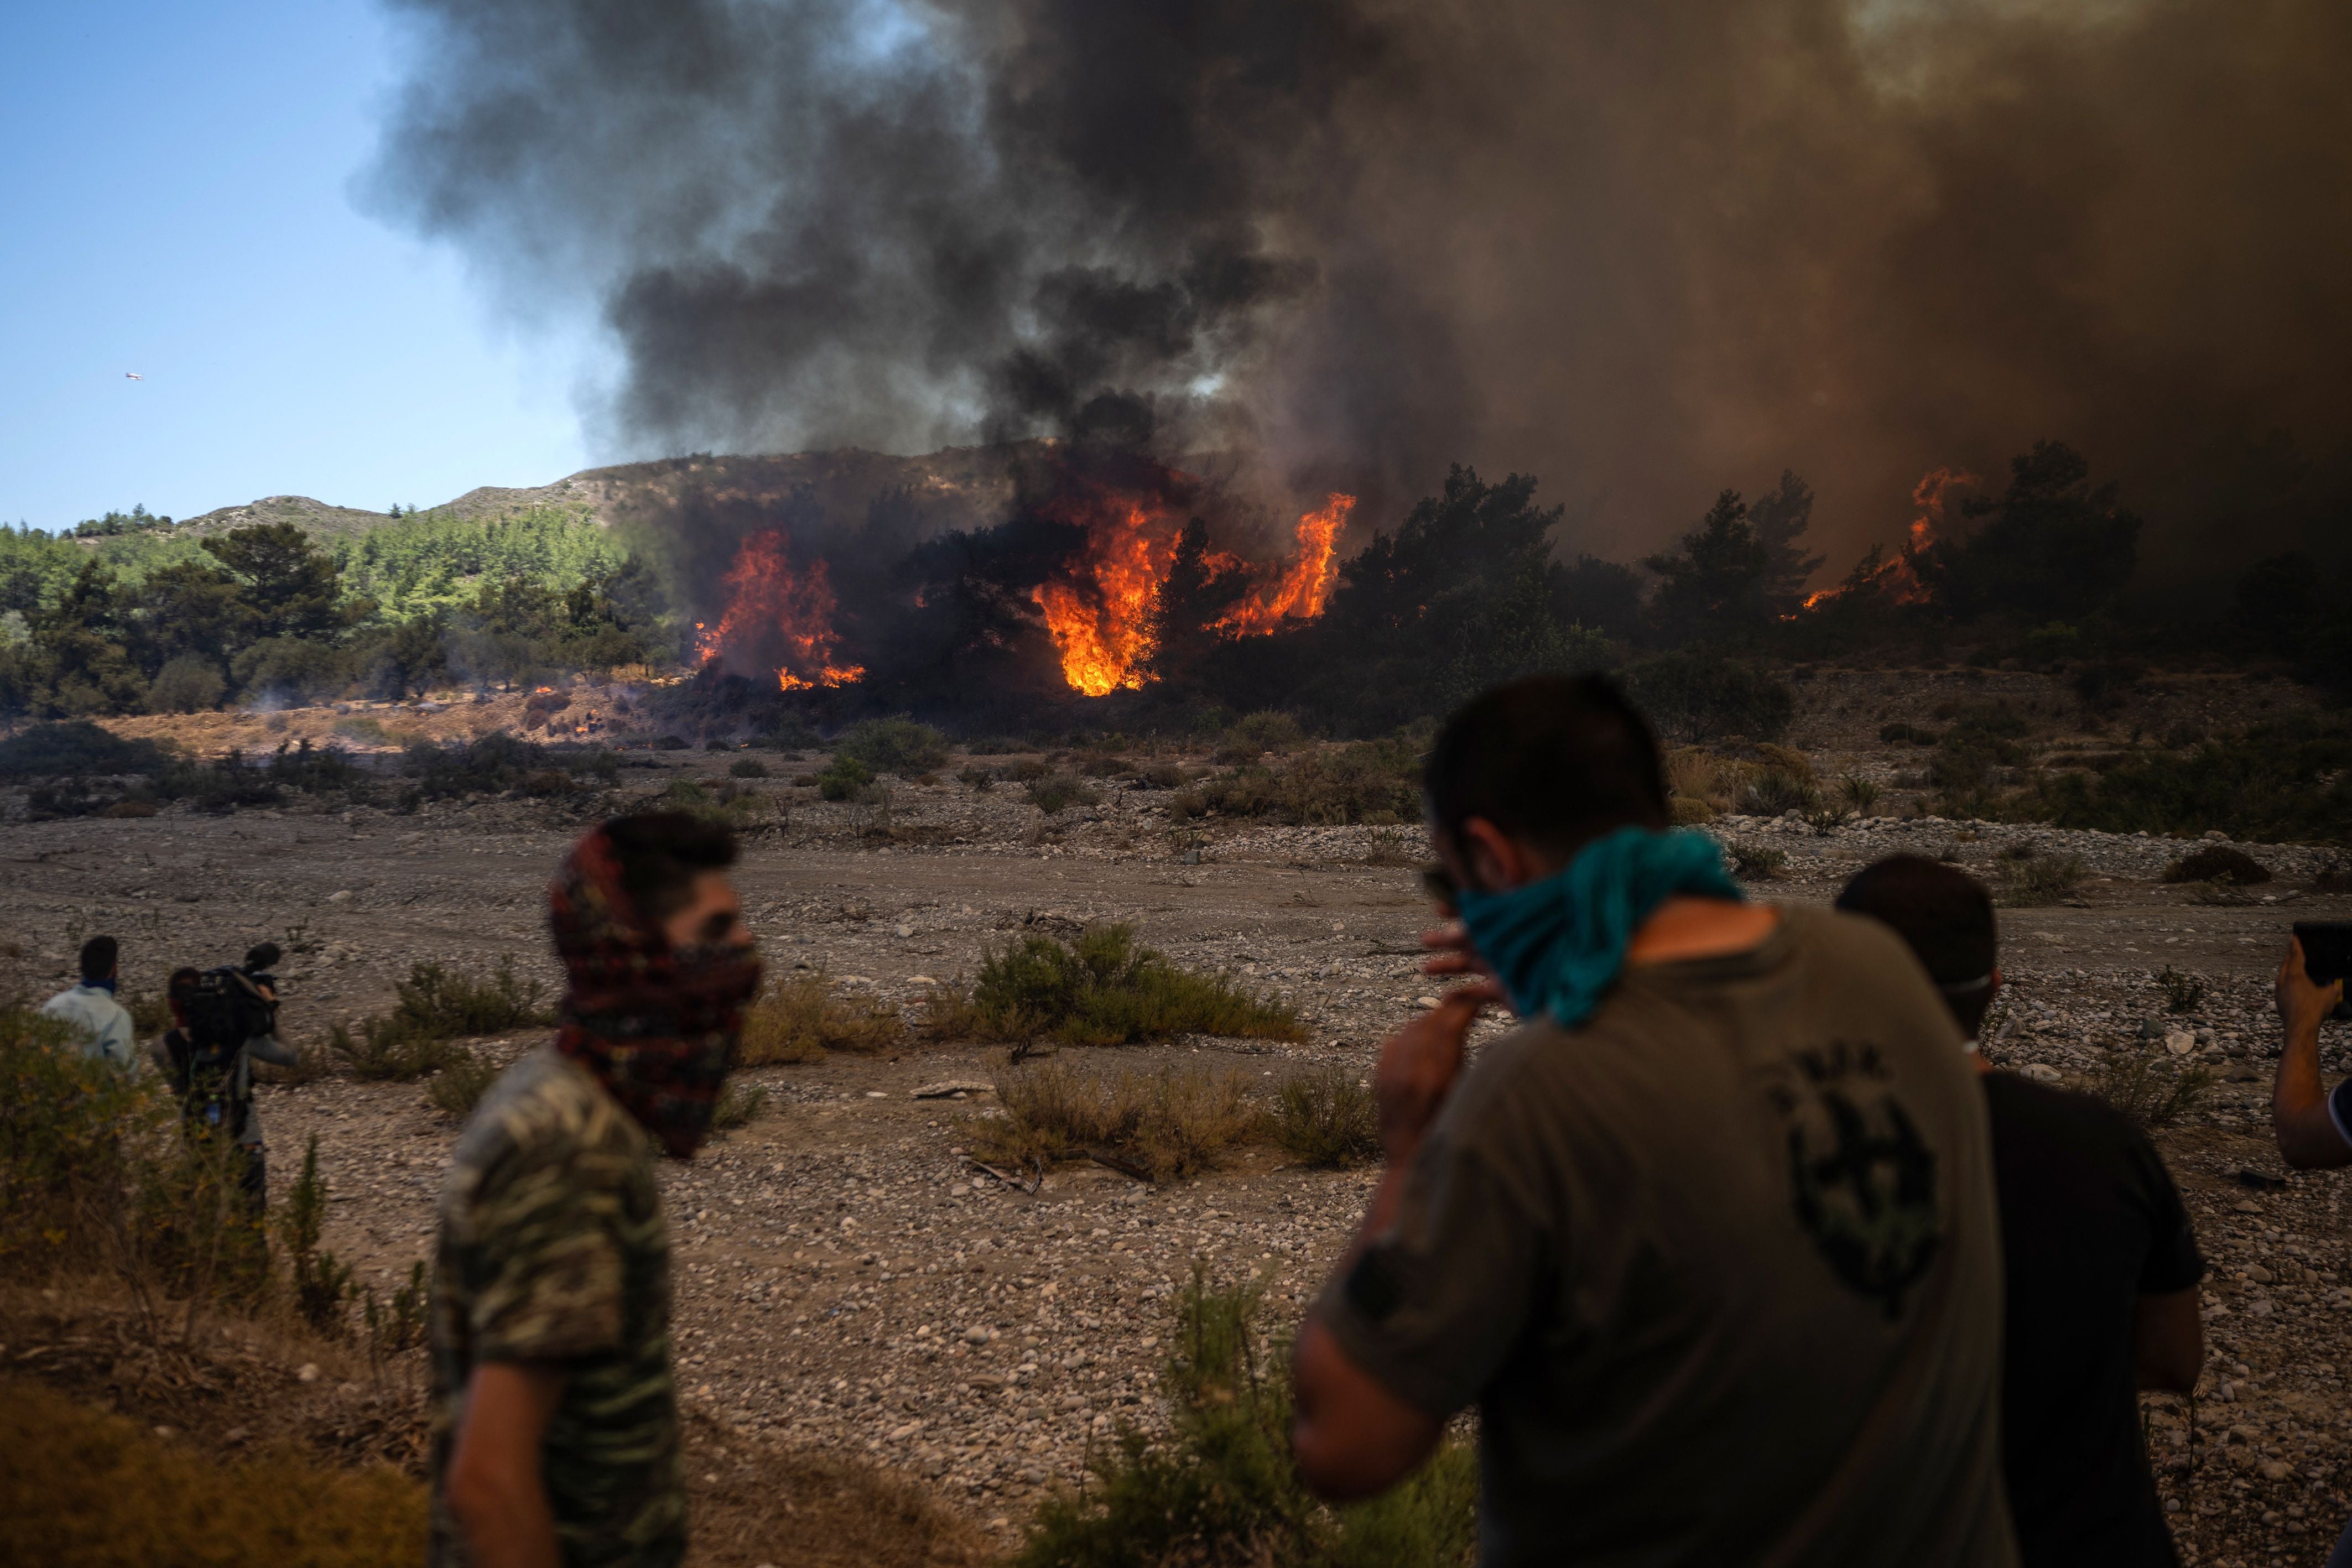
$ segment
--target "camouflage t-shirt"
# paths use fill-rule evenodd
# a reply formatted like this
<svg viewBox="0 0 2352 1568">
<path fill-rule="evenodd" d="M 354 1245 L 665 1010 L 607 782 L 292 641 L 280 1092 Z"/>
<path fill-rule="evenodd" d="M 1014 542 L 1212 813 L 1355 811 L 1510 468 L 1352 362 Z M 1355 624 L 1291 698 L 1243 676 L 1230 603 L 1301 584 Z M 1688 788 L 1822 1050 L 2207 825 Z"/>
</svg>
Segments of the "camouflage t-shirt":
<svg viewBox="0 0 2352 1568">
<path fill-rule="evenodd" d="M 647 1138 L 634 1119 L 581 1067 L 546 1048 L 520 1061 L 495 1083 L 462 1134 L 442 1192 L 432 1317 L 435 1386 L 433 1563 L 449 1568 L 469 1562 L 442 1490 L 472 1371 L 483 1362 L 560 1363 L 567 1378 L 542 1446 L 541 1470 L 566 1565 L 675 1565 L 685 1556 L 687 1505 L 671 1364 L 668 1246 Z"/>
</svg>

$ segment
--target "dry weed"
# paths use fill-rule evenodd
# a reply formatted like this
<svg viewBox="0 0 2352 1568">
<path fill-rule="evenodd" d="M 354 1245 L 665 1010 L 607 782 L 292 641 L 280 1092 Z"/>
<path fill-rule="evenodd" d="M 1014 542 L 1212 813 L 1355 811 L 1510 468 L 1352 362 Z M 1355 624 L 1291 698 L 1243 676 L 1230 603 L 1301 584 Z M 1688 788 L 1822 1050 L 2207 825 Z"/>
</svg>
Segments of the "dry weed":
<svg viewBox="0 0 2352 1568">
<path fill-rule="evenodd" d="M 1251 1077 L 1239 1070 L 1166 1069 L 1147 1072 L 1128 1070 L 1107 1075 L 1052 1061 L 1000 1075 L 996 1091 L 1001 1113 L 968 1124 L 973 1148 L 982 1158 L 1019 1166 L 1101 1155 L 1146 1171 L 1154 1179 L 1190 1176 L 1214 1166 L 1224 1152 L 1259 1134 L 1265 1126 L 1265 1113 L 1250 1099 Z"/>
<path fill-rule="evenodd" d="M 905 1038 L 905 1027 L 897 1008 L 876 998 L 850 998 L 835 994 L 826 975 L 820 970 L 800 972 L 770 987 L 747 1014 L 737 1061 L 738 1066 L 751 1067 L 814 1062 L 836 1051 L 855 1054 L 876 1054 L 901 1045 Z"/>
</svg>

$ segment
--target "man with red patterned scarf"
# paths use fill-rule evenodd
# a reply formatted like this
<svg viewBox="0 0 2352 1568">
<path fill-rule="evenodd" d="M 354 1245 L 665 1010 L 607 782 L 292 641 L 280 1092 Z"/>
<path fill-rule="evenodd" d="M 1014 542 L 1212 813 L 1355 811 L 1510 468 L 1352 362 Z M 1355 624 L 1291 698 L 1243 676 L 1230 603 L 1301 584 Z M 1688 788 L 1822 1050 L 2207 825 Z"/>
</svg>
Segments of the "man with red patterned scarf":
<svg viewBox="0 0 2352 1568">
<path fill-rule="evenodd" d="M 576 843 L 550 889 L 551 936 L 569 979 L 555 1041 L 516 1062 L 489 1091 L 461 1136 L 442 1195 L 432 1314 L 435 1383 L 433 1563 L 492 1568 L 676 1565 L 686 1554 L 686 1501 L 671 1364 L 669 1252 L 653 1163 L 656 1149 L 688 1159 L 704 1138 L 735 1053 L 743 1011 L 759 987 L 760 966 L 727 872 L 737 852 L 726 828 L 682 813 L 650 813 L 607 821 Z"/>
</svg>

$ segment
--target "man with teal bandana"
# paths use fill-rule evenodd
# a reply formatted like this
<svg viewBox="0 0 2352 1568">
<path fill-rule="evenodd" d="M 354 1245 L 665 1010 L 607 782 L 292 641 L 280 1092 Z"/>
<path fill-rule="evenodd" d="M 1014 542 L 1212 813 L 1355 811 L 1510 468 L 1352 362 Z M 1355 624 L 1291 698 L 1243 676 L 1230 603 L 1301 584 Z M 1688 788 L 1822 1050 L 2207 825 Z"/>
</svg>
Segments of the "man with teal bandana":
<svg viewBox="0 0 2352 1568">
<path fill-rule="evenodd" d="M 1386 1042 L 1375 1080 L 1388 1166 L 1360 1231 L 1304 1323 L 1297 1343 L 1295 1454 L 1308 1483 L 1335 1501 L 1378 1494 L 1418 1469 L 1461 1409 L 1479 1409 L 1482 1564 L 1848 1568 L 1887 1563 L 2011 1568 L 2018 1560 L 2000 1478 L 2000 1260 L 1984 1106 L 1948 1013 L 1906 948 L 1875 923 L 1830 912 L 1749 904 L 1706 836 L 1670 831 L 1658 749 L 1641 716 L 1601 677 L 1538 677 L 1485 694 L 1450 719 L 1426 763 L 1425 795 L 1433 837 L 1459 924 L 1433 935 L 1432 972 L 1475 977 Z M 1465 1065 L 1466 1035 L 1483 1007 L 1506 1000 L 1523 1022 Z"/>
</svg>

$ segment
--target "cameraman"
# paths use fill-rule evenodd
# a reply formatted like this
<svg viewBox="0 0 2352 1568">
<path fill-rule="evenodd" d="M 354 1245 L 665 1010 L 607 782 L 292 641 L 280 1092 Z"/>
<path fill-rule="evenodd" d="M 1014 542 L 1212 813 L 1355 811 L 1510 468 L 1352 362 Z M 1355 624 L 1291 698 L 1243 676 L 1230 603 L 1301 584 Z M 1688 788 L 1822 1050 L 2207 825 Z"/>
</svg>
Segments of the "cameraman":
<svg viewBox="0 0 2352 1568">
<path fill-rule="evenodd" d="M 238 1186 L 250 1218 L 258 1224 L 267 1207 L 266 1148 L 253 1096 L 252 1063 L 296 1066 L 299 1055 L 276 1037 L 277 979 L 269 971 L 282 955 L 276 944 L 263 943 L 247 951 L 243 965 L 210 973 L 185 967 L 172 975 L 166 994 L 176 1024 L 150 1048 L 152 1058 L 182 1100 L 184 1120 L 192 1132 L 225 1133 L 234 1141 L 240 1157 Z"/>
</svg>

